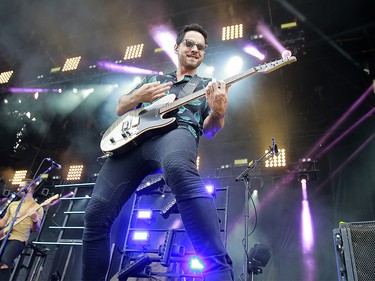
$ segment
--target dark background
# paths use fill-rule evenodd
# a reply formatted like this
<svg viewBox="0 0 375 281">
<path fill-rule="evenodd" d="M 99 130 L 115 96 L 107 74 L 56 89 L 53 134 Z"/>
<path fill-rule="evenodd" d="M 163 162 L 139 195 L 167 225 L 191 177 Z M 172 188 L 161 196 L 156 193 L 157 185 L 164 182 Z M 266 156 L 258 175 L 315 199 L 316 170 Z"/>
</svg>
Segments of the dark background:
<svg viewBox="0 0 375 281">
<path fill-rule="evenodd" d="M 204 62 L 215 66 L 214 75 L 221 80 L 229 76 L 222 71 L 230 55 L 239 55 L 245 60 L 243 69 L 259 65 L 260 61 L 242 52 L 240 46 L 249 40 L 258 22 L 263 22 L 275 30 L 283 23 L 297 21 L 297 28 L 289 30 L 299 39 L 289 45 L 298 61 L 269 74 L 252 76 L 231 87 L 225 128 L 213 141 L 202 138 L 200 149 L 200 169 L 206 181 L 215 181 L 218 186 L 229 186 L 228 249 L 235 263 L 236 276 L 240 275 L 242 263 L 244 183 L 235 183 L 234 179 L 241 168 L 231 169 L 235 159 L 259 159 L 270 144 L 273 136 L 280 148 L 285 148 L 288 163 L 295 163 L 308 156 L 317 162 L 317 178 L 308 181 L 309 201 L 315 239 L 313 252 L 303 255 L 300 236 L 301 192 L 299 174 L 291 173 L 293 166 L 270 171 L 260 163 L 256 172 L 265 184 L 259 193 L 258 224 L 254 234 L 249 239 L 251 245 L 259 241 L 272 247 L 272 257 L 263 274 L 256 276 L 256 280 L 337 280 L 332 231 L 341 222 L 374 220 L 375 184 L 373 159 L 375 154 L 374 133 L 374 66 L 375 30 L 373 16 L 374 2 L 341 0 L 209 1 L 46 1 L 16 1 L 0 4 L 0 72 L 15 70 L 10 83 L 0 85 L 0 173 L 3 189 L 11 189 L 9 181 L 16 169 L 27 169 L 33 175 L 44 157 L 50 157 L 63 165 L 63 169 L 50 174 L 65 176 L 69 164 L 85 164 L 85 179 L 90 180 L 101 168 L 96 160 L 101 154 L 99 147 L 100 135 L 116 118 L 114 110 L 118 97 L 128 90 L 134 74 L 113 74 L 88 67 L 100 60 L 121 60 L 126 45 L 145 43 L 144 57 L 127 63 L 134 66 L 165 72 L 174 68 L 166 54 L 152 52 L 157 47 L 148 34 L 150 25 L 167 24 L 179 31 L 186 23 L 197 22 L 205 26 L 209 33 L 209 48 Z M 222 26 L 244 23 L 244 39 L 233 42 L 220 42 Z M 44 93 L 36 101 L 32 94 L 10 93 L 9 87 L 63 88 L 63 93 Z M 63 65 L 66 59 L 79 55 L 83 57 L 78 71 L 66 74 L 51 74 L 49 69 Z M 262 48 L 267 54 L 266 62 L 280 57 L 271 46 L 263 43 Z M 74 88 L 95 88 L 95 92 L 85 98 L 70 91 Z M 31 122 L 24 114 L 27 110 L 38 120 Z M 115 83 L 121 85 L 114 90 L 108 90 L 108 86 Z M 221 169 L 222 165 L 230 165 L 228 172 Z M 14 149 L 19 138 L 21 144 Z M 213 173 L 219 177 L 212 180 Z"/>
</svg>

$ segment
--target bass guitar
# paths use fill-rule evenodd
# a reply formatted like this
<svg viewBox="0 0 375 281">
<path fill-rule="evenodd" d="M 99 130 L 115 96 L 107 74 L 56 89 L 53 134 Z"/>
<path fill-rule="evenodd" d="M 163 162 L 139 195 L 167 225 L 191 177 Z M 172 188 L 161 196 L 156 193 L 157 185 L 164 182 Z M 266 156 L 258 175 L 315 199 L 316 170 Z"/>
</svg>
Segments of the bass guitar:
<svg viewBox="0 0 375 281">
<path fill-rule="evenodd" d="M 49 198 L 39 205 L 35 205 L 30 208 L 30 210 L 34 210 L 36 211 L 41 208 L 49 205 L 53 203 L 57 200 L 59 199 L 59 194 L 57 194 Z M 3 240 L 8 233 L 10 229 L 10 224 L 5 225 L 0 231 L 0 241 Z M 18 218 L 17 219 L 13 225 L 13 227 L 22 221 L 29 216 L 27 213 Z"/>
<path fill-rule="evenodd" d="M 174 94 L 170 94 L 156 101 L 149 106 L 129 111 L 120 117 L 107 129 L 103 135 L 100 143 L 100 147 L 103 152 L 111 155 L 114 153 L 125 152 L 136 146 L 152 136 L 170 131 L 177 126 L 175 117 L 163 118 L 164 115 L 190 102 L 205 96 L 205 89 L 203 89 L 175 100 L 176 96 Z M 262 64 L 247 70 L 223 81 L 229 86 L 241 80 L 254 74 L 265 73 L 269 73 L 274 71 L 297 60 L 295 56 L 290 56 L 278 60 Z"/>
</svg>

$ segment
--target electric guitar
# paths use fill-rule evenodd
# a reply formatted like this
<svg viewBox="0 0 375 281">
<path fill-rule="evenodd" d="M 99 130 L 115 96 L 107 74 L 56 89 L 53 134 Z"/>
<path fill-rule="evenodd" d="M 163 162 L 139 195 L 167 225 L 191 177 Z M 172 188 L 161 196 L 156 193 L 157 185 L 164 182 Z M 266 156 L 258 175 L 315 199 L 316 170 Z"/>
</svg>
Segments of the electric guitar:
<svg viewBox="0 0 375 281">
<path fill-rule="evenodd" d="M 175 117 L 163 118 L 165 114 L 174 110 L 185 104 L 205 96 L 205 89 L 203 89 L 175 100 L 176 96 L 173 94 L 168 95 L 156 101 L 149 106 L 129 111 L 120 117 L 107 129 L 103 135 L 100 143 L 100 147 L 103 152 L 111 155 L 115 153 L 123 152 L 127 151 L 141 143 L 151 136 L 162 133 L 166 133 L 177 126 Z M 251 75 L 261 73 L 269 73 L 274 71 L 297 60 L 295 56 L 290 56 L 281 59 L 256 66 L 223 81 L 229 86 Z"/>
<path fill-rule="evenodd" d="M 28 211 L 30 210 L 34 210 L 36 211 L 41 208 L 51 204 L 55 201 L 59 199 L 59 194 L 57 194 L 49 198 L 39 205 L 36 205 L 30 208 Z M 8 233 L 10 229 L 10 224 L 8 224 L 0 230 L 0 241 L 4 239 Z M 26 218 L 30 216 L 27 213 L 18 218 L 17 219 L 13 225 L 13 227 L 22 221 Z"/>
</svg>

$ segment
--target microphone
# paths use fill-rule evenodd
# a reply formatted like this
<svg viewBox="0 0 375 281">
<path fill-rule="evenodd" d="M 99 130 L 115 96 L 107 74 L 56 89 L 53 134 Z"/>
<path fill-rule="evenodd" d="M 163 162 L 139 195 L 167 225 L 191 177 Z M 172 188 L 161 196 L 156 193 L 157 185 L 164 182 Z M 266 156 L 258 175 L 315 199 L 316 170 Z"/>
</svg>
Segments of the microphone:
<svg viewBox="0 0 375 281">
<path fill-rule="evenodd" d="M 63 167 L 61 165 L 57 163 L 53 160 L 50 158 L 44 158 L 59 170 Z"/>
<path fill-rule="evenodd" d="M 272 142 L 271 149 L 272 153 L 276 156 L 278 156 L 279 153 L 277 145 L 275 142 L 275 140 L 276 139 L 272 138 Z"/>
</svg>

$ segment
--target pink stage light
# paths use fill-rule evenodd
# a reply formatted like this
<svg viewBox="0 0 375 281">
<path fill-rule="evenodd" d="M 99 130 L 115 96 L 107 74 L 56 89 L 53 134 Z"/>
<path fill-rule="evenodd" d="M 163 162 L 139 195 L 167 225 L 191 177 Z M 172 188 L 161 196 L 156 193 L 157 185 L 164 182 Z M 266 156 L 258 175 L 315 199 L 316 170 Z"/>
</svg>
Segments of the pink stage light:
<svg viewBox="0 0 375 281">
<path fill-rule="evenodd" d="M 319 158 L 327 152 L 339 142 L 347 135 L 352 131 L 364 121 L 368 118 L 372 116 L 375 112 L 375 108 L 373 108 L 368 112 L 354 124 L 348 129 L 339 136 L 329 145 L 325 147 L 323 151 L 320 152 L 317 156 L 317 158 Z"/>
<path fill-rule="evenodd" d="M 112 72 L 132 73 L 135 74 L 157 74 L 158 72 L 156 71 L 138 68 L 136 67 L 129 66 L 117 64 L 111 62 L 103 61 L 99 61 L 98 63 L 97 61 L 97 66 L 100 68 L 108 70 Z"/>
<path fill-rule="evenodd" d="M 35 92 L 41 93 L 50 92 L 50 91 L 54 92 L 58 92 L 60 90 L 58 89 L 39 88 L 22 88 L 10 87 L 9 90 L 9 92 L 14 93 L 37 93 Z"/>
<path fill-rule="evenodd" d="M 263 60 L 265 59 L 265 55 L 260 52 L 260 51 L 253 46 L 249 44 L 250 45 L 246 45 L 243 49 L 243 51 L 253 56 L 258 58 L 259 60 Z"/>
<path fill-rule="evenodd" d="M 338 173 L 349 163 L 365 148 L 366 148 L 369 143 L 375 138 L 375 133 L 374 133 L 362 144 L 347 158 L 345 160 L 336 170 L 332 172 L 328 178 L 318 187 L 315 190 L 315 192 L 317 192 L 328 183 L 330 182 L 332 178 L 336 176 L 337 172 Z"/>
<path fill-rule="evenodd" d="M 307 195 L 307 182 L 304 178 L 301 182 L 303 198 L 302 203 L 301 225 L 301 234 L 303 249 L 303 253 L 306 254 L 311 253 L 314 243 L 312 220 Z"/>
<path fill-rule="evenodd" d="M 168 56 L 172 61 L 177 68 L 178 63 L 178 59 L 174 49 L 175 41 L 176 43 L 175 39 L 177 36 L 176 32 L 170 27 L 166 25 L 160 25 L 156 26 L 152 26 L 150 29 L 150 32 L 153 39 L 157 44 Z"/>
<path fill-rule="evenodd" d="M 374 88 L 374 87 L 373 83 L 352 105 L 328 130 L 308 152 L 305 158 L 309 158 L 313 156 L 327 140 L 340 125 L 350 116 L 359 105 L 363 103 L 363 102 L 372 92 Z"/>
<path fill-rule="evenodd" d="M 281 56 L 286 50 L 286 48 L 280 43 L 276 37 L 269 28 L 265 25 L 260 23 L 260 24 L 257 25 L 257 32 L 263 35 L 263 38 L 273 46 L 280 54 Z"/>
</svg>

